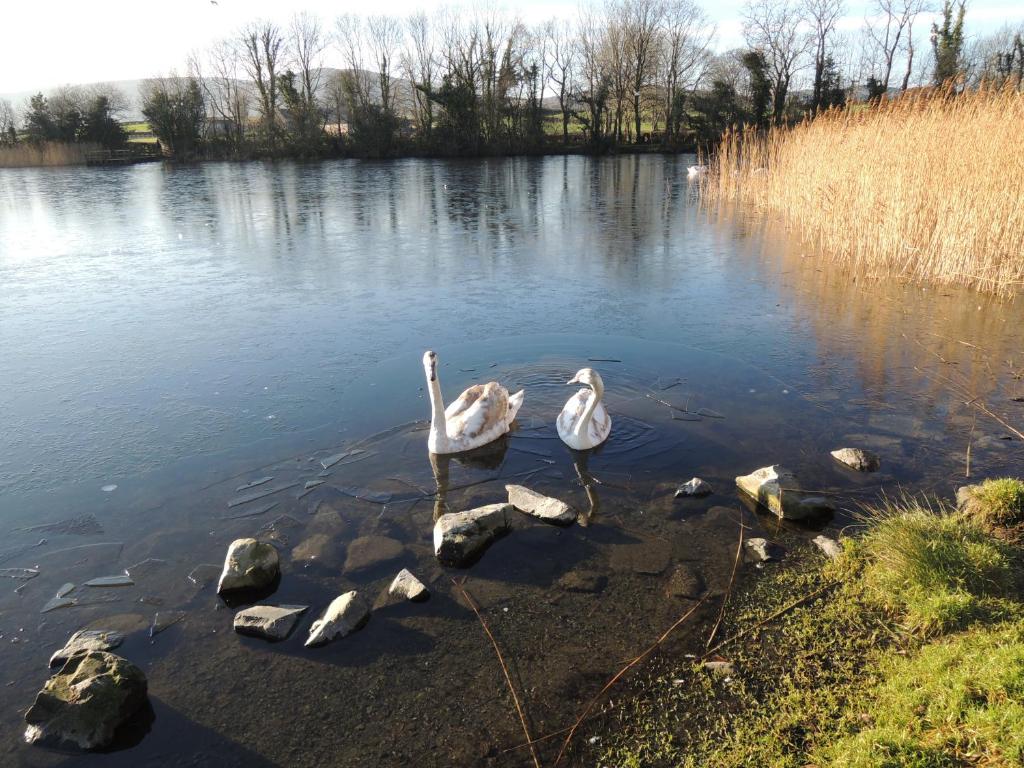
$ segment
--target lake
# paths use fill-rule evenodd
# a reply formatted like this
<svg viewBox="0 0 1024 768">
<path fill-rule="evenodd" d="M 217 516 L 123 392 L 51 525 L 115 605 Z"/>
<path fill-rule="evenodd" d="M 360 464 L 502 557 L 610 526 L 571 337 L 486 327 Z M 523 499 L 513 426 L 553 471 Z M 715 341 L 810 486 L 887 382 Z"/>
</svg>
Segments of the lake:
<svg viewBox="0 0 1024 768">
<path fill-rule="evenodd" d="M 640 156 L 439 161 L 210 164 L 202 166 L 0 171 L 0 671 L 0 761 L 5 765 L 532 765 L 494 648 L 451 580 L 463 578 L 503 653 L 534 737 L 566 729 L 609 678 L 696 603 L 672 585 L 696 573 L 709 598 L 663 649 L 669 656 L 698 651 L 729 584 L 740 529 L 800 548 L 821 529 L 836 537 L 878 493 L 927 492 L 950 499 L 964 479 L 1021 470 L 1024 384 L 1024 308 L 971 293 L 840 273 L 780 226 L 751 211 L 704 209 L 685 170 L 692 157 Z M 99 757 L 23 745 L 23 713 L 48 675 L 46 661 L 73 631 L 88 625 L 127 633 L 119 652 L 146 672 L 152 708 Z M 527 394 L 512 435 L 475 456 L 431 461 L 425 448 L 429 411 L 420 356 L 428 347 L 439 352 L 441 385 L 449 401 L 470 384 L 495 379 Z M 282 555 L 282 583 L 267 602 L 310 605 L 294 635 L 275 645 L 232 632 L 233 610 L 215 595 L 216 575 L 231 540 L 252 534 L 273 542 Z M 444 568 L 432 554 L 435 515 L 503 500 L 510 481 L 565 499 L 582 512 L 579 525 L 557 529 L 524 516 L 469 569 Z M 781 524 L 738 497 L 733 477 L 779 462 L 835 503 L 836 513 L 811 525 Z M 559 441 L 553 425 L 577 369 L 589 365 L 602 373 L 613 427 L 609 442 L 589 454 L 574 454 Z M 335 595 L 356 588 L 378 606 L 364 630 L 317 650 L 302 647 L 309 626 Z M 425 604 L 387 604 L 379 597 L 401 566 L 414 571 L 433 592 Z M 879 453 L 882 471 L 860 475 L 837 465 L 828 452 L 849 444 Z M 707 499 L 674 499 L 675 488 L 696 475 L 715 488 Z M 64 583 L 74 584 L 74 605 L 40 613 Z M 83 582 L 128 571 L 132 587 L 86 587 Z M 562 737 L 537 745 L 543 761 L 553 761 Z M 573 760 L 586 765 L 587 740 L 582 731 Z M 27 567 L 40 572 L 28 581 L 11 575 Z"/>
</svg>

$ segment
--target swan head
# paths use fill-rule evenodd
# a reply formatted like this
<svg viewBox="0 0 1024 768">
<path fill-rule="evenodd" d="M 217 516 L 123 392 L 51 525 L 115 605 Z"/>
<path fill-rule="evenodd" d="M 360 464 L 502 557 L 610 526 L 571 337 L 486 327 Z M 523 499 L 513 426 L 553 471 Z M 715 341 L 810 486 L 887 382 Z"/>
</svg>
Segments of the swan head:
<svg viewBox="0 0 1024 768">
<path fill-rule="evenodd" d="M 599 399 L 603 396 L 604 390 L 603 380 L 599 374 L 593 368 L 584 368 L 579 370 L 576 374 L 567 384 L 569 385 L 576 384 L 580 384 L 588 386 L 594 391 Z"/>
<path fill-rule="evenodd" d="M 428 381 L 433 382 L 437 380 L 437 356 L 435 352 L 430 349 L 423 354 L 423 362 L 424 368 Z"/>
</svg>

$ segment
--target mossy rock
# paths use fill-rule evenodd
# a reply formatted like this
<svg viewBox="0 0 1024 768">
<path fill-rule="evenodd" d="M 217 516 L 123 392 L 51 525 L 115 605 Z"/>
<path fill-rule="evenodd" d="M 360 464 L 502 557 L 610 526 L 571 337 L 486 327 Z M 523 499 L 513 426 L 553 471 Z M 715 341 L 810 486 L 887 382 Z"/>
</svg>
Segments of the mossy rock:
<svg viewBox="0 0 1024 768">
<path fill-rule="evenodd" d="M 74 654 L 60 671 L 48 680 L 25 716 L 27 727 L 24 737 L 28 743 L 52 741 L 73 743 L 83 749 L 94 749 L 106 746 L 113 740 L 116 730 L 145 704 L 147 699 L 147 681 L 142 671 L 132 663 L 114 654 L 102 651 Z"/>
</svg>

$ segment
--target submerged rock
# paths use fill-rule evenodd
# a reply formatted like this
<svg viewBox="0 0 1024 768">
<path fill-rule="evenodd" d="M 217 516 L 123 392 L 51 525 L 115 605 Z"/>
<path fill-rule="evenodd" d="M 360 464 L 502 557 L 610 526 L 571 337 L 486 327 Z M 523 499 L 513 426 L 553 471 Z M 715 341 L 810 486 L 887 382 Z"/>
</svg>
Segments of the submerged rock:
<svg viewBox="0 0 1024 768">
<path fill-rule="evenodd" d="M 713 492 L 712 487 L 706 482 L 698 477 L 694 477 L 689 481 L 678 488 L 674 494 L 675 498 L 684 497 L 701 497 L 709 495 Z"/>
<path fill-rule="evenodd" d="M 558 579 L 557 584 L 563 589 L 574 592 L 589 593 L 594 593 L 602 591 L 607 583 L 607 577 L 598 571 L 579 569 L 567 573 Z"/>
<path fill-rule="evenodd" d="M 325 611 L 322 617 L 312 624 L 309 636 L 305 643 L 306 648 L 323 645 L 335 639 L 342 638 L 361 628 L 369 620 L 370 608 L 357 592 L 353 590 L 335 598 Z"/>
<path fill-rule="evenodd" d="M 55 652 L 49 660 L 49 666 L 52 667 L 63 664 L 73 655 L 77 653 L 100 651 L 111 651 L 120 646 L 124 639 L 124 635 L 120 633 L 106 630 L 79 630 L 72 635 L 63 648 Z"/>
<path fill-rule="evenodd" d="M 339 560 L 338 553 L 338 547 L 333 537 L 325 533 L 314 533 L 296 546 L 292 551 L 291 556 L 294 561 L 317 562 L 323 565 L 332 565 L 337 566 Z"/>
<path fill-rule="evenodd" d="M 777 561 L 782 559 L 785 554 L 785 549 L 779 545 L 771 542 L 764 538 L 751 538 L 746 540 L 746 546 L 760 562 Z"/>
<path fill-rule="evenodd" d="M 415 576 L 407 569 L 402 569 L 397 575 L 388 588 L 388 594 L 392 596 L 401 597 L 411 601 L 421 601 L 425 600 L 429 597 L 430 593 L 427 587 Z"/>
<path fill-rule="evenodd" d="M 308 606 L 289 605 L 275 606 L 256 605 L 238 612 L 234 617 L 233 628 L 238 633 L 277 641 L 286 639 L 293 630 L 303 613 L 308 610 Z"/>
<path fill-rule="evenodd" d="M 347 573 L 369 569 L 400 558 L 404 552 L 404 546 L 400 541 L 387 537 L 375 535 L 370 535 L 354 539 L 349 545 L 343 571 Z"/>
<path fill-rule="evenodd" d="M 577 512 L 567 504 L 558 499 L 542 495 L 523 486 L 510 484 L 505 486 L 509 499 L 509 503 L 520 511 L 547 522 L 562 525 L 569 525 L 576 520 Z"/>
<path fill-rule="evenodd" d="M 816 516 L 832 510 L 832 506 L 824 498 L 810 495 L 801 490 L 799 482 L 794 474 L 780 465 L 773 465 L 759 469 L 748 475 L 735 477 L 737 486 L 745 493 L 779 517 L 786 519 L 803 519 Z"/>
<path fill-rule="evenodd" d="M 665 590 L 667 595 L 671 597 L 694 599 L 699 599 L 704 593 L 706 589 L 704 581 L 700 574 L 690 566 L 684 564 L 676 567 L 670 576 Z"/>
<path fill-rule="evenodd" d="M 94 587 L 107 587 L 130 586 L 134 585 L 133 579 L 125 573 L 117 575 L 102 577 L 98 577 L 85 582 L 85 586 Z"/>
<path fill-rule="evenodd" d="M 504 534 L 510 529 L 510 519 L 514 508 L 511 504 L 499 503 L 460 512 L 444 514 L 435 522 L 433 535 L 435 554 L 441 562 L 447 565 L 465 565 L 480 555 L 495 539 Z"/>
<path fill-rule="evenodd" d="M 42 741 L 71 742 L 83 749 L 96 749 L 107 745 L 113 740 L 116 729 L 140 709 L 147 701 L 147 680 L 140 669 L 121 657 L 102 651 L 93 651 L 72 656 L 60 671 L 48 680 L 25 716 L 26 724 L 25 739 L 29 744 Z"/>
<path fill-rule="evenodd" d="M 279 556 L 276 549 L 270 544 L 251 538 L 234 540 L 229 547 L 217 588 L 218 594 L 235 590 L 252 589 L 261 589 L 270 585 L 280 574 Z"/>
<path fill-rule="evenodd" d="M 872 472 L 877 471 L 880 467 L 880 460 L 878 456 L 872 452 L 863 449 L 846 447 L 831 452 L 832 457 L 849 468 L 862 472 Z"/>
<path fill-rule="evenodd" d="M 812 541 L 828 558 L 836 558 L 842 553 L 843 549 L 842 545 L 834 539 L 823 535 L 817 535 Z"/>
</svg>

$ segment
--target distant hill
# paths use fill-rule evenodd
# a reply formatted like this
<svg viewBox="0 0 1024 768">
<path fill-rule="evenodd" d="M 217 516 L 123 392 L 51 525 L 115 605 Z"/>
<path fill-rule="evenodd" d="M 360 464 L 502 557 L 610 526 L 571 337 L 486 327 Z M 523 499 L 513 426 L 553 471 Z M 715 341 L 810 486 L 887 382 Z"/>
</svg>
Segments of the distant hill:
<svg viewBox="0 0 1024 768">
<path fill-rule="evenodd" d="M 80 87 L 86 89 L 102 86 L 113 86 L 125 96 L 126 108 L 120 118 L 126 122 L 142 120 L 140 101 L 140 88 L 143 80 L 139 79 L 88 83 L 66 84 L 75 87 Z M 16 112 L 20 115 L 27 107 L 32 96 L 41 91 L 45 95 L 64 86 L 56 86 L 48 88 L 42 88 L 29 91 L 0 93 L 0 99 L 5 99 L 10 101 Z"/>
</svg>

